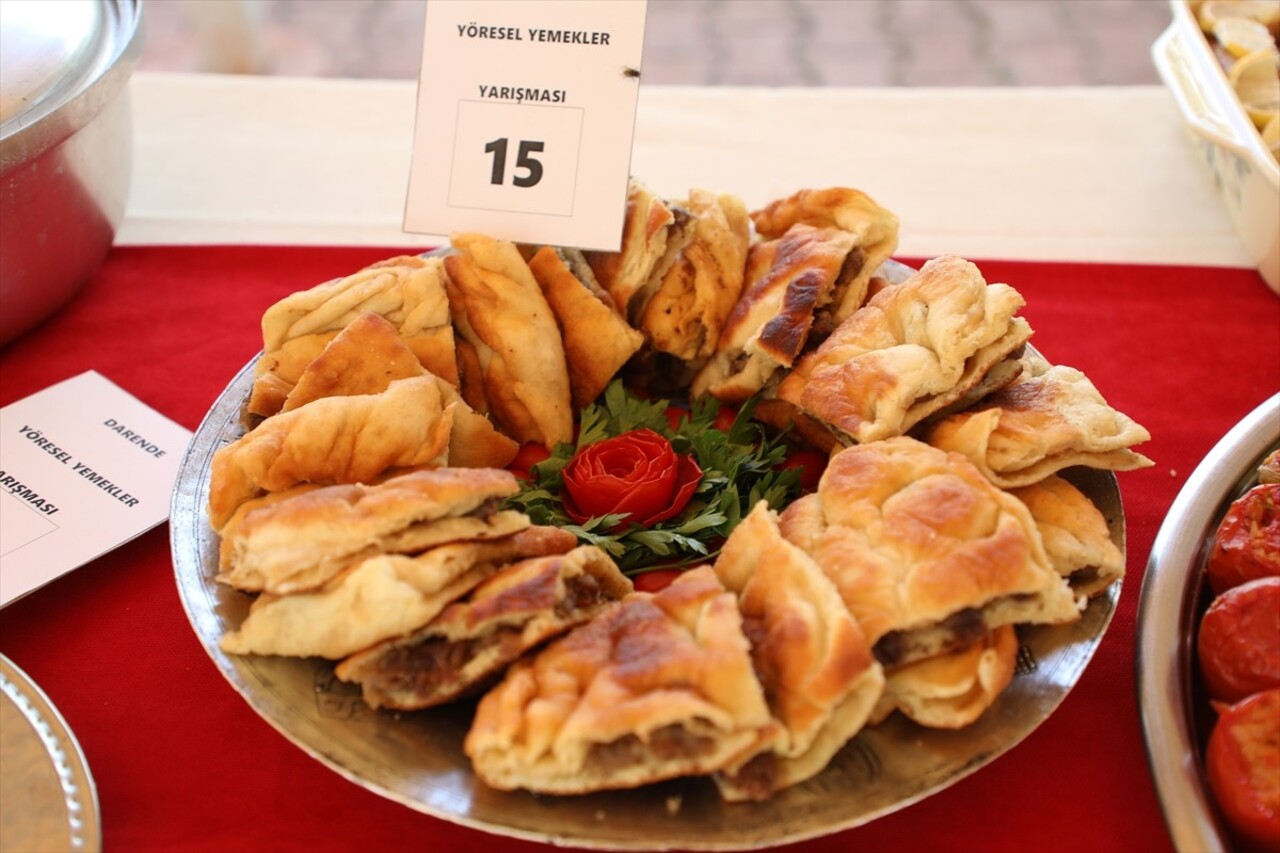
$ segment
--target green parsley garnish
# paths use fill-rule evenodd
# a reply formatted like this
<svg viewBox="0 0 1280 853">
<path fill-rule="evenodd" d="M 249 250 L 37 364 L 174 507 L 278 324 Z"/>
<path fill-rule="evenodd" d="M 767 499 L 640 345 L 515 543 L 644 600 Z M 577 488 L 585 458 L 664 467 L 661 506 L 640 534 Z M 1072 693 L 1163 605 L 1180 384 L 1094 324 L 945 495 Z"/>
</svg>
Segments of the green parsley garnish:
<svg viewBox="0 0 1280 853">
<path fill-rule="evenodd" d="M 535 524 L 558 526 L 575 534 L 581 543 L 599 546 L 613 557 L 625 574 L 636 574 L 645 570 L 688 565 L 713 559 L 724 540 L 758 501 L 763 500 L 779 511 L 800 494 L 800 471 L 778 467 L 787 457 L 787 447 L 779 437 L 769 435 L 751 416 L 755 403 L 754 397 L 741 407 L 728 432 L 714 427 L 720 404 L 710 397 L 697 400 L 683 413 L 673 430 L 668 420 L 669 400 L 647 400 L 630 393 L 619 380 L 613 381 L 597 402 L 581 410 L 577 442 L 559 444 L 547 459 L 533 466 L 520 492 L 505 501 L 508 507 L 525 512 Z M 607 532 L 623 518 L 618 515 L 595 517 L 579 526 L 564 510 L 561 472 L 579 450 L 599 441 L 642 428 L 653 430 L 668 439 L 677 454 L 691 454 L 704 473 L 692 498 L 679 515 L 646 528 L 635 523 L 616 533 Z"/>
</svg>

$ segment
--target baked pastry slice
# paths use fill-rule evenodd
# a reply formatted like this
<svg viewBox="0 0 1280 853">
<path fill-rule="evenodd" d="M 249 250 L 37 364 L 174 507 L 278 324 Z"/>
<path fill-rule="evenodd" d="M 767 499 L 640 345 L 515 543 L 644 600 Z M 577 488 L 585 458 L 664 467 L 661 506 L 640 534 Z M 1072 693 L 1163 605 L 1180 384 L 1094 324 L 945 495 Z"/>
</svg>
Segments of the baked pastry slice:
<svg viewBox="0 0 1280 853">
<path fill-rule="evenodd" d="M 975 265 L 955 256 L 943 256 L 927 262 L 920 271 L 900 284 L 886 287 L 846 320 L 814 351 L 803 357 L 778 387 L 778 396 L 828 425 L 845 442 L 866 442 L 904 434 L 924 419 L 967 399 L 975 389 L 987 390 L 984 380 L 995 367 L 1021 348 L 1032 334 L 1028 323 L 1016 315 L 1025 300 L 1007 284 L 986 284 Z M 1002 371 L 1002 382 L 1012 378 L 1012 371 Z"/>
<path fill-rule="evenodd" d="M 601 287 L 609 294 L 620 312 L 634 324 L 652 293 L 693 235 L 689 213 L 678 206 L 669 204 L 651 191 L 639 180 L 632 178 L 629 183 L 623 231 L 619 250 L 615 252 L 587 251 L 584 255 Z"/>
<path fill-rule="evenodd" d="M 1148 430 L 1109 405 L 1086 376 L 1077 369 L 1061 365 L 1049 366 L 1043 359 L 1025 358 L 1019 379 L 969 409 L 938 420 L 922 434 L 925 441 L 943 449 L 962 453 L 999 487 L 1012 488 L 1035 483 L 1060 470 L 1076 465 L 1115 471 L 1136 470 L 1155 463 L 1131 448 L 1150 439 Z"/>
<path fill-rule="evenodd" d="M 599 286 L 581 251 L 544 246 L 534 252 L 528 263 L 556 318 L 563 341 L 573 403 L 576 408 L 582 408 L 593 402 L 627 361 L 644 343 L 644 336 L 629 325 L 608 294 Z"/>
<path fill-rule="evenodd" d="M 638 325 L 653 348 L 687 362 L 701 363 L 714 352 L 726 319 L 742 293 L 750 230 L 750 224 L 745 206 L 736 196 L 694 188 L 680 206 L 692 216 L 692 237 L 659 282 L 638 316 Z"/>
<path fill-rule="evenodd" d="M 764 239 L 779 238 L 798 224 L 840 230 L 851 235 L 857 252 L 848 261 L 835 291 L 823 309 L 830 317 L 820 317 L 817 325 L 828 330 L 846 319 L 864 303 L 871 277 L 897 248 L 899 223 L 895 214 L 879 205 L 867 194 L 853 188 L 833 187 L 801 190 L 789 197 L 777 200 L 750 215 L 757 233 Z"/>
<path fill-rule="evenodd" d="M 478 777 L 494 788 L 563 794 L 633 787 L 678 776 L 711 774 L 755 753 L 777 731 L 754 672 L 735 597 L 721 586 L 710 566 L 691 569 L 658 594 L 635 592 L 531 657 L 513 664 L 500 683 L 483 696 L 463 745 Z"/>
<path fill-rule="evenodd" d="M 728 315 L 714 355 L 695 378 L 691 389 L 694 397 L 709 393 L 726 402 L 739 402 L 764 388 L 780 368 L 790 368 L 808 344 L 832 330 L 822 319 L 853 271 L 862 268 L 854 234 L 832 228 L 818 228 L 798 223 L 778 238 L 751 244 L 746 265 L 743 293 Z M 815 334 L 815 324 L 824 328 Z"/>
<path fill-rule="evenodd" d="M 396 380 L 381 394 L 318 399 L 290 412 L 277 414 L 214 454 L 211 464 L 208 510 L 212 528 L 219 532 L 239 505 L 266 492 L 281 491 L 302 483 L 367 483 L 395 469 L 442 465 L 446 461 L 454 409 L 445 404 L 434 376 Z"/>
<path fill-rule="evenodd" d="M 1124 556 L 1112 540 L 1105 517 L 1087 496 L 1067 480 L 1055 474 L 1036 483 L 1009 490 L 1027 506 L 1040 532 L 1049 561 L 1078 594 L 1090 597 L 1098 595 L 1124 576 L 1125 570 Z"/>
<path fill-rule="evenodd" d="M 581 546 L 565 554 L 522 560 L 501 569 L 418 631 L 373 647 L 343 660 L 335 670 L 341 680 L 360 684 L 365 702 L 374 708 L 417 709 L 442 704 L 481 687 L 530 650 L 588 620 L 632 591 L 632 585 L 606 553 L 594 546 Z"/>
<path fill-rule="evenodd" d="M 444 544 L 416 555 L 384 554 L 353 562 L 319 588 L 285 595 L 264 593 L 255 599 L 241 625 L 221 637 L 220 646 L 227 653 L 343 658 L 381 642 L 417 630 L 437 616 L 447 606 L 512 561 L 569 551 L 577 544 L 573 534 L 556 528 L 533 526 L 499 539 Z"/>
<path fill-rule="evenodd" d="M 874 654 L 887 670 L 965 646 L 1000 625 L 1028 623 L 1051 624 L 1077 620 L 1082 604 L 1050 564 L 1034 521 L 1024 503 L 993 485 L 960 454 L 949 454 L 905 436 L 842 449 L 831 458 L 816 492 L 790 504 L 779 519 L 783 535 L 809 553 L 834 583 L 873 648 Z"/>
<path fill-rule="evenodd" d="M 255 508 L 223 532 L 219 581 L 246 591 L 264 591 L 282 594 L 318 587 L 353 560 L 382 553 L 411 553 L 451 541 L 500 537 L 531 525 L 523 514 L 499 509 L 500 500 L 518 491 L 518 481 L 509 471 L 494 469 L 434 468 L 398 475 L 375 485 L 353 484 L 318 488 Z"/>
<path fill-rule="evenodd" d="M 290 411 L 314 400 L 332 396 L 347 396 L 382 393 L 397 379 L 427 376 L 434 378 L 445 405 L 453 407 L 453 419 L 449 445 L 448 465 L 462 467 L 504 467 L 515 457 L 519 444 L 500 432 L 486 416 L 477 412 L 465 402 L 456 387 L 426 370 L 394 327 L 380 315 L 369 313 L 357 317 L 334 337 L 303 371 L 285 400 L 282 411 Z"/>
<path fill-rule="evenodd" d="M 445 257 L 451 308 L 456 329 L 474 350 L 478 376 L 463 375 L 463 381 L 480 381 L 490 416 L 503 432 L 521 443 L 538 442 L 549 448 L 572 439 L 573 428 L 570 386 L 564 347 L 556 319 L 530 268 L 513 243 L 477 234 L 455 234 L 451 240 L 458 252 Z"/>
<path fill-rule="evenodd" d="M 881 700 L 872 716 L 878 723 L 896 709 L 918 724 L 929 728 L 960 729 L 973 723 L 991 706 L 1012 680 L 1016 667 L 1018 642 L 1014 626 L 1004 624 L 965 647 L 896 668 L 889 674 Z"/>
<path fill-rule="evenodd" d="M 291 294 L 268 308 L 262 317 L 263 353 L 255 368 L 255 379 L 246 408 L 247 413 L 265 417 L 277 413 L 302 372 L 337 333 L 362 314 L 375 313 L 390 321 L 425 368 L 453 385 L 458 382 L 453 333 L 441 259 L 399 255 L 377 263 L 352 274 Z"/>
<path fill-rule="evenodd" d="M 773 715 L 783 727 L 780 737 L 736 771 L 717 774 L 715 780 L 725 800 L 765 799 L 778 790 L 798 783 L 820 772 L 836 752 L 862 728 L 879 699 L 885 677 L 862 632 L 831 581 L 808 555 L 781 536 L 775 515 L 763 501 L 733 530 L 715 564 L 715 571 L 726 587 L 737 594 L 752 657 Z"/>
</svg>

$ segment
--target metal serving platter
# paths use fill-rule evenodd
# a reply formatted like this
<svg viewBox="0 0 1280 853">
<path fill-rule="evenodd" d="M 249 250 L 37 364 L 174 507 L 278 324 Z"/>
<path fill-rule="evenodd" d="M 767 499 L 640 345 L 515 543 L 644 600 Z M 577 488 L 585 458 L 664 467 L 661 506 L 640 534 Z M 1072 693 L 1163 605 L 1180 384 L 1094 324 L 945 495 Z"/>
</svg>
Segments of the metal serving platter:
<svg viewBox="0 0 1280 853">
<path fill-rule="evenodd" d="M 333 661 L 228 655 L 219 650 L 219 639 L 246 617 L 251 597 L 215 582 L 219 540 L 207 521 L 210 463 L 216 450 L 241 436 L 240 413 L 253 381 L 252 361 L 228 384 L 200 425 L 183 460 L 172 501 L 171 544 L 179 593 L 197 636 L 222 674 L 256 711 L 295 745 L 354 783 L 429 815 L 500 835 L 596 849 L 707 850 L 758 848 L 794 842 L 854 827 L 913 804 L 965 778 L 1019 743 L 1054 711 L 1079 679 L 1110 623 L 1121 588 L 1119 583 L 1091 601 L 1081 620 L 1066 626 L 1020 627 L 1017 671 L 1011 684 L 979 720 L 960 731 L 926 730 L 898 715 L 857 735 L 819 775 L 760 804 L 724 804 L 709 779 L 683 779 L 638 789 L 569 797 L 550 797 L 489 789 L 474 776 L 461 747 L 475 705 L 465 703 L 406 714 L 371 711 L 361 700 L 358 687 L 336 680 Z M 1088 495 L 1106 517 L 1114 543 L 1125 553 L 1125 523 L 1118 485 L 1112 473 L 1079 468 L 1061 472 Z M 893 281 L 912 271 L 897 263 L 881 273 Z"/>
<path fill-rule="evenodd" d="M 1136 681 L 1147 755 L 1171 838 L 1178 851 L 1230 850 L 1230 840 L 1206 786 L 1203 761 L 1204 739 L 1211 721 L 1208 703 L 1196 690 L 1194 640 L 1199 620 L 1211 597 L 1201 571 L 1215 532 L 1230 503 L 1256 482 L 1256 467 L 1280 442 L 1280 394 L 1276 394 L 1253 411 L 1226 433 L 1196 468 L 1175 499 L 1155 539 L 1142 584 L 1137 623 Z"/>
</svg>

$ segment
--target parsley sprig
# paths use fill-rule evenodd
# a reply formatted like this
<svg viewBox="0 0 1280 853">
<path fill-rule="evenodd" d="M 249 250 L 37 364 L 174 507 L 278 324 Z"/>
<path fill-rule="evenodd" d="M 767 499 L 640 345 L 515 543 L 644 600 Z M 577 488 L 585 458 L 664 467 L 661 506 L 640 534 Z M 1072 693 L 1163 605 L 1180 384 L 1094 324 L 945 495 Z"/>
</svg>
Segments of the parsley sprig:
<svg viewBox="0 0 1280 853">
<path fill-rule="evenodd" d="M 780 437 L 771 436 L 751 417 L 755 398 L 743 404 L 727 432 L 715 427 L 720 403 L 708 397 L 692 403 L 673 429 L 668 420 L 669 400 L 638 398 L 616 379 L 595 403 L 581 410 L 577 442 L 559 444 L 547 459 L 531 467 L 530 479 L 506 504 L 527 514 L 535 524 L 554 525 L 573 532 L 582 543 L 596 545 L 611 555 L 626 574 L 635 574 L 648 569 L 692 564 L 713 558 L 726 537 L 760 499 L 779 510 L 800 495 L 800 474 L 797 469 L 780 467 L 788 452 Z M 578 451 L 598 441 L 645 427 L 666 437 L 677 454 L 692 454 L 703 474 L 693 497 L 679 515 L 646 528 L 635 523 L 614 534 L 609 532 L 624 516 L 616 515 L 599 516 L 579 525 L 564 510 L 562 471 Z"/>
</svg>

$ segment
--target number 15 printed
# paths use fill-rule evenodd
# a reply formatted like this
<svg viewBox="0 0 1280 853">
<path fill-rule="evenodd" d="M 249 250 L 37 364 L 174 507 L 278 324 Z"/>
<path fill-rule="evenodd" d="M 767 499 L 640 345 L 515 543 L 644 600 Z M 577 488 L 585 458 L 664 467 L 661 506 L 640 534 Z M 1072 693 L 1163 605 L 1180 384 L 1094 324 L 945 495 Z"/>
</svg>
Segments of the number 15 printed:
<svg viewBox="0 0 1280 853">
<path fill-rule="evenodd" d="M 568 216 L 572 215 L 579 160 L 583 110 L 570 107 L 472 101 L 459 101 L 448 200 L 449 206 Z"/>
</svg>

